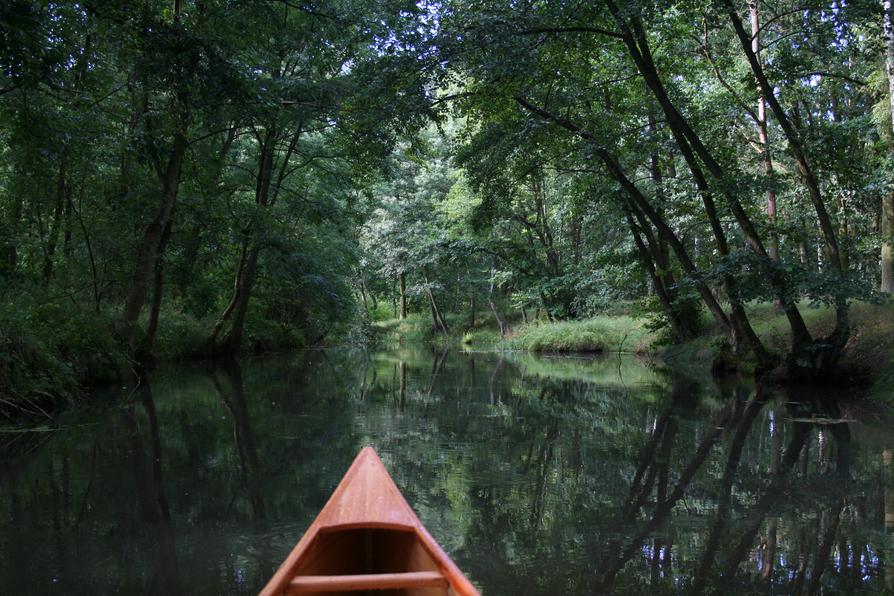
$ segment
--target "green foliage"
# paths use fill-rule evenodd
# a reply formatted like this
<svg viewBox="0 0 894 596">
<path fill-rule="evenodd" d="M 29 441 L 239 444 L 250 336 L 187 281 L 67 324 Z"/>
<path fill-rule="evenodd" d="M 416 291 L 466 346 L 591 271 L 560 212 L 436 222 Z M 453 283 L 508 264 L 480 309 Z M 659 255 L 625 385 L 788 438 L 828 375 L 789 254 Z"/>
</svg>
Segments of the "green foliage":
<svg viewBox="0 0 894 596">
<path fill-rule="evenodd" d="M 495 347 L 502 347 L 503 338 L 498 331 L 489 329 L 477 329 L 468 331 L 464 333 L 461 339 L 461 344 L 467 349 L 491 349 Z"/>
<path fill-rule="evenodd" d="M 117 379 L 129 368 L 126 351 L 113 334 L 113 319 L 110 313 L 98 313 L 58 301 L 39 288 L 32 288 L 29 292 L 19 294 L 4 292 L 0 305 L 0 397 L 17 401 L 56 402 L 79 396 L 81 384 L 87 382 L 106 382 Z M 0 411 L 15 413 L 15 408 L 0 407 Z"/>
<path fill-rule="evenodd" d="M 208 335 L 207 331 L 211 322 L 207 319 L 199 319 L 187 313 L 166 307 L 159 318 L 159 326 L 155 352 L 158 358 L 163 361 L 173 361 L 206 356 L 208 352 Z"/>
<path fill-rule="evenodd" d="M 376 341 L 392 346 L 408 344 L 421 344 L 438 337 L 436 332 L 433 328 L 431 318 L 426 314 L 411 313 L 406 319 L 390 319 L 380 320 L 373 323 Z"/>
</svg>

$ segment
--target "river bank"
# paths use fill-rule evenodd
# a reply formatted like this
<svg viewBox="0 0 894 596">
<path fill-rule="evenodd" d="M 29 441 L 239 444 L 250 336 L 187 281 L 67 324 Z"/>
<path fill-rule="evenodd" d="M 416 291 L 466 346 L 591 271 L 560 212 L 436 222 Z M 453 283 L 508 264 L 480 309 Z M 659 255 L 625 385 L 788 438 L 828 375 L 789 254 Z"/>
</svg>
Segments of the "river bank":
<svg viewBox="0 0 894 596">
<path fill-rule="evenodd" d="M 120 318 L 118 311 L 85 309 L 55 302 L 26 306 L 19 300 L 0 304 L 0 418 L 14 419 L 20 415 L 46 417 L 60 406 L 76 402 L 84 396 L 87 387 L 116 383 L 136 375 L 136 366 L 116 331 Z M 161 315 L 153 352 L 155 362 L 161 365 L 167 362 L 207 358 L 208 333 L 214 321 L 210 319 L 200 319 L 171 309 Z M 248 353 L 299 349 L 306 344 L 298 331 L 256 318 L 248 325 L 244 351 Z"/>
<path fill-rule="evenodd" d="M 5 308 L 0 325 L 0 414 L 10 419 L 19 415 L 46 416 L 60 406 L 77 402 L 85 393 L 85 387 L 119 382 L 134 375 L 134 365 L 114 333 L 118 313 L 86 311 L 62 307 L 56 304 L 15 311 Z M 471 329 L 462 315 L 447 315 L 449 334 L 433 333 L 430 318 L 416 313 L 403 320 L 393 319 L 373 322 L 365 327 L 364 335 L 368 343 L 385 347 L 433 343 L 467 351 L 514 351 L 551 354 L 609 353 L 623 352 L 643 355 L 662 365 L 696 376 L 705 376 L 721 361 L 724 369 L 748 375 L 755 363 L 732 354 L 722 336 L 710 330 L 682 345 L 669 345 L 660 330 L 653 329 L 647 320 L 622 311 L 576 321 L 512 323 L 504 336 L 500 334 L 493 318 L 479 318 Z M 886 305 L 855 304 L 852 312 L 853 334 L 840 362 L 838 380 L 844 384 L 862 388 L 867 395 L 880 402 L 894 403 L 894 309 Z M 171 311 L 162 317 L 154 351 L 160 366 L 167 362 L 207 358 L 207 331 L 213 322 Z M 300 333 L 258 319 L 249 325 L 245 353 L 292 350 L 307 347 Z M 748 306 L 755 329 L 770 350 L 779 355 L 780 366 L 784 363 L 790 339 L 785 318 L 767 303 Z M 813 334 L 826 334 L 834 322 L 831 309 L 804 307 L 803 312 Z M 774 381 L 784 383 L 781 368 Z"/>
<path fill-rule="evenodd" d="M 674 368 L 702 374 L 714 367 L 746 373 L 753 371 L 754 363 L 749 357 L 733 355 L 723 336 L 705 324 L 702 335 L 682 344 L 670 345 L 660 331 L 652 328 L 647 320 L 624 313 L 613 313 L 576 321 L 516 323 L 502 337 L 492 318 L 480 320 L 471 329 L 458 317 L 451 322 L 449 336 L 432 332 L 430 319 L 422 316 L 411 316 L 403 320 L 392 319 L 375 323 L 376 337 L 383 346 L 424 341 L 458 344 L 469 350 L 522 351 L 556 354 L 618 352 L 648 355 Z M 873 399 L 894 403 L 894 306 L 857 303 L 852 306 L 852 336 L 841 358 L 835 381 L 864 387 Z M 785 317 L 770 304 L 748 304 L 749 316 L 757 333 L 769 350 L 778 355 L 780 369 L 770 375 L 777 381 L 784 381 L 782 367 L 788 354 L 791 338 Z M 800 308 L 812 334 L 819 336 L 829 333 L 834 325 L 834 312 L 828 307 L 815 307 L 805 304 Z"/>
</svg>

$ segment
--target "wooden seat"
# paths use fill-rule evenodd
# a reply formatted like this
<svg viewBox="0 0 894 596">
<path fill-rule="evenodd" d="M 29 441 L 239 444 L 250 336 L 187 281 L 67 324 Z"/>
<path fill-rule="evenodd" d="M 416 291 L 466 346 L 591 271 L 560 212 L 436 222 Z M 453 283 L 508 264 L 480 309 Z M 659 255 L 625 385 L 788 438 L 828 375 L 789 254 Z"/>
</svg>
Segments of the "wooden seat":
<svg viewBox="0 0 894 596">
<path fill-rule="evenodd" d="M 438 572 L 430 571 L 420 571 L 419 572 L 387 573 L 350 575 L 317 575 L 295 576 L 290 580 L 287 591 L 288 594 L 298 594 L 312 592 L 325 592 L 371 590 L 408 589 L 415 588 L 447 588 L 449 584 L 446 578 Z"/>
</svg>

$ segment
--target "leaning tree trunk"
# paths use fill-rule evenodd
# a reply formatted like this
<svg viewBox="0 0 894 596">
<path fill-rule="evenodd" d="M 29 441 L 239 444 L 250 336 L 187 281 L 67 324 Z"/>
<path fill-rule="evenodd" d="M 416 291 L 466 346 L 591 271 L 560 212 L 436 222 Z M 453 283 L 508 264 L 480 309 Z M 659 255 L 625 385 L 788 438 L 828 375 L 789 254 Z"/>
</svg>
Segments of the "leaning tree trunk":
<svg viewBox="0 0 894 596">
<path fill-rule="evenodd" d="M 237 271 L 233 295 L 227 308 L 216 324 L 211 337 L 214 352 L 232 354 L 240 350 L 251 292 L 256 278 L 257 266 L 261 248 L 261 228 L 263 221 L 259 218 L 254 221 L 249 229 Z M 273 204 L 271 197 L 271 183 L 273 179 L 274 159 L 277 143 L 280 137 L 279 132 L 275 126 L 270 126 L 261 144 L 258 160 L 258 172 L 256 180 L 255 201 L 259 209 L 263 211 Z M 223 323 L 232 312 L 232 322 L 228 331 L 222 340 L 215 345 L 214 341 Z M 286 171 L 290 152 L 283 159 L 281 174 L 278 182 L 282 182 L 282 174 Z M 296 134 L 291 151 L 297 140 Z"/>
<path fill-rule="evenodd" d="M 488 302 L 491 310 L 498 325 L 501 336 L 506 337 L 508 330 L 493 301 L 493 293 L 495 285 L 494 282 L 494 268 L 492 265 L 491 270 L 490 283 L 488 293 Z"/>
<path fill-rule="evenodd" d="M 775 228 L 777 221 L 777 197 L 772 185 L 774 170 L 770 149 L 766 113 L 766 102 L 762 91 L 759 86 L 758 93 L 757 116 L 756 125 L 764 173 L 768 187 L 766 194 L 766 211 L 771 228 L 769 232 L 769 256 L 774 262 L 779 262 L 779 242 L 777 232 Z M 750 0 L 749 8 L 752 38 L 752 51 L 760 62 L 760 28 L 758 0 Z"/>
<path fill-rule="evenodd" d="M 427 274 L 424 279 L 426 286 L 426 292 L 429 299 L 433 323 L 444 335 L 446 338 L 449 334 L 447 326 L 441 314 L 428 280 Z"/>
<path fill-rule="evenodd" d="M 729 334 L 733 333 L 731 323 L 723 309 L 703 279 L 683 244 L 665 220 L 650 203 L 612 155 L 607 151 L 602 143 L 591 133 L 565 118 L 549 112 L 530 103 L 524 97 L 516 96 L 515 101 L 529 111 L 546 120 L 554 123 L 590 143 L 596 156 L 602 160 L 609 174 L 621 187 L 625 192 L 624 199 L 634 211 L 640 210 L 660 235 L 668 244 L 682 267 L 691 280 L 705 305 L 711 313 L 719 326 Z"/>
<path fill-rule="evenodd" d="M 209 335 L 208 342 L 209 348 L 213 351 L 224 325 L 229 319 L 236 305 L 240 292 L 240 287 L 243 279 L 242 275 L 242 271 L 247 261 L 249 246 L 249 239 L 246 232 L 246 235 L 242 242 L 239 259 L 235 276 L 233 291 L 231 298 L 224 310 L 215 323 Z"/>
<path fill-rule="evenodd" d="M 681 343 L 695 335 L 695 330 L 688 325 L 689 320 L 681 314 L 675 303 L 674 288 L 667 285 L 667 278 L 662 276 L 654 256 L 658 249 L 650 250 L 651 246 L 647 247 L 640 233 L 641 228 L 628 208 L 624 212 L 642 265 L 649 276 L 652 288 L 666 314 L 673 338 L 675 343 Z M 654 241 L 654 235 L 647 235 L 651 245 Z"/>
<path fill-rule="evenodd" d="M 169 218 L 162 235 L 155 262 L 153 294 L 146 334 L 141 351 L 147 356 L 151 355 L 158 327 L 160 311 L 163 295 L 164 269 L 165 250 L 171 235 L 172 229 L 172 220 Z"/>
<path fill-rule="evenodd" d="M 251 292 L 255 281 L 258 261 L 260 253 L 260 246 L 254 243 L 250 249 L 246 263 L 242 270 L 242 279 L 239 285 L 239 291 L 236 296 L 231 326 L 218 350 L 225 353 L 235 353 L 240 350 Z"/>
<path fill-rule="evenodd" d="M 883 198 L 882 207 L 881 231 L 883 238 L 881 253 L 881 279 L 880 292 L 888 294 L 894 294 L 894 193 L 889 192 Z"/>
<path fill-rule="evenodd" d="M 604 0 L 622 33 L 622 38 L 631 57 L 666 117 L 666 122 L 694 177 L 704 200 L 707 214 L 712 220 L 712 228 L 716 237 L 722 236 L 722 229 L 718 230 L 716 219 L 711 212 L 713 208 L 706 199 L 707 182 L 701 174 L 696 156 L 710 175 L 719 185 L 719 189 L 739 227 L 753 251 L 760 257 L 769 261 L 769 256 L 754 225 L 740 201 L 727 183 L 727 173 L 670 98 L 657 69 L 641 22 L 637 16 L 630 16 L 621 11 L 613 0 Z M 792 330 L 793 347 L 812 343 L 812 339 L 802 317 L 790 295 L 790 284 L 777 268 L 764 265 L 766 277 L 781 303 Z M 731 319 L 734 345 L 744 337 L 753 348 L 759 359 L 766 358 L 766 353 L 749 327 L 743 309 L 733 304 L 735 311 Z M 732 296 L 736 296 L 735 281 L 730 275 L 723 282 L 733 289 Z"/>
<path fill-rule="evenodd" d="M 779 100 L 774 94 L 774 89 L 752 48 L 749 34 L 745 32 L 742 22 L 731 0 L 726 0 L 728 15 L 756 80 L 788 143 L 788 149 L 795 162 L 803 184 L 814 207 L 832 271 L 838 277 L 839 287 L 832 292 L 836 310 L 836 324 L 830 335 L 818 341 L 806 341 L 799 345 L 793 340 L 792 352 L 789 363 L 789 370 L 796 375 L 816 376 L 829 373 L 834 369 L 850 336 L 850 316 L 847 292 L 842 288 L 847 278 L 847 265 L 830 215 L 823 200 L 820 184 L 799 134 Z"/>
<path fill-rule="evenodd" d="M 161 181 L 161 199 L 155 214 L 145 231 L 138 249 L 136 263 L 130 288 L 126 297 L 122 317 L 124 326 L 123 336 L 129 346 L 133 349 L 135 326 L 146 300 L 162 236 L 177 199 L 182 163 L 188 143 L 184 134 L 177 132 L 174 137 L 174 141 L 167 165 Z"/>
</svg>

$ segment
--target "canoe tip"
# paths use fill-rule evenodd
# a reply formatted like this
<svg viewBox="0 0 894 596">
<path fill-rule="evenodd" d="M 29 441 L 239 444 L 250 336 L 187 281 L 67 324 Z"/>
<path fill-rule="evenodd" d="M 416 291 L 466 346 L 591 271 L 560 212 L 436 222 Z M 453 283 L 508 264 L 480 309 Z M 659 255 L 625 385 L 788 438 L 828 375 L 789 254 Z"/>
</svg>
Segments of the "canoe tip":
<svg viewBox="0 0 894 596">
<path fill-rule="evenodd" d="M 373 446 L 367 445 L 361 449 L 356 458 L 357 459 L 364 459 L 373 458 L 377 460 L 381 459 L 376 451 Z"/>
</svg>

